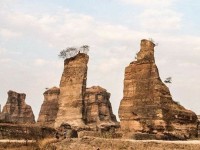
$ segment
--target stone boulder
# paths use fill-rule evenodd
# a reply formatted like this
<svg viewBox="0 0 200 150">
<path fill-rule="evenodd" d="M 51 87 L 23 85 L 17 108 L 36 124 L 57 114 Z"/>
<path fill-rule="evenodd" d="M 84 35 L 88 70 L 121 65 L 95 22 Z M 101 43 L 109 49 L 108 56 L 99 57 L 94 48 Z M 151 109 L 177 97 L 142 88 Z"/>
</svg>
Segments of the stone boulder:
<svg viewBox="0 0 200 150">
<path fill-rule="evenodd" d="M 17 123 L 23 124 L 24 123 L 35 123 L 35 119 L 31 106 L 27 105 L 25 102 L 26 94 L 22 93 L 18 93 L 13 91 L 8 91 L 8 98 L 6 103 L 2 110 L 1 117 L 2 122 Z"/>
<path fill-rule="evenodd" d="M 99 86 L 92 86 L 91 88 L 87 88 L 86 91 L 84 103 L 85 105 L 85 118 L 86 122 L 88 125 L 101 126 L 101 124 L 107 124 L 107 126 L 115 125 L 117 122 L 116 117 L 113 113 L 111 104 L 109 98 L 110 100 L 110 93 L 107 92 L 107 90 Z"/>
<path fill-rule="evenodd" d="M 83 113 L 84 111 L 84 98 L 86 90 L 87 70 L 87 65 L 89 58 L 90 57 L 86 54 L 82 53 L 78 53 L 76 56 L 69 58 L 64 61 L 64 71 L 61 78 L 60 85 L 60 94 L 58 102 L 59 106 L 59 111 L 58 109 L 57 117 L 55 123 L 55 127 L 59 127 L 62 124 L 68 123 L 69 124 L 73 127 L 74 126 L 78 126 L 80 127 L 85 125 Z"/>
<path fill-rule="evenodd" d="M 51 88 L 44 92 L 44 100 L 40 110 L 39 116 L 37 122 L 40 125 L 52 127 L 54 127 L 55 120 L 57 116 L 58 108 L 58 102 L 60 91 L 60 89 L 56 87 L 52 87 L 54 88 Z"/>
<path fill-rule="evenodd" d="M 125 72 L 124 87 L 123 98 L 120 104 L 119 110 L 119 114 L 121 129 L 125 133 L 138 133 L 145 133 L 161 135 L 166 138 L 183 139 L 189 138 L 197 134 L 197 117 L 195 113 L 191 111 L 186 109 L 178 103 L 173 100 L 171 96 L 170 92 L 167 86 L 161 81 L 157 67 L 155 63 L 154 54 L 154 49 L 155 45 L 152 41 L 146 40 L 141 40 L 141 48 L 137 56 L 137 60 L 132 62 L 129 66 L 126 67 Z"/>
</svg>

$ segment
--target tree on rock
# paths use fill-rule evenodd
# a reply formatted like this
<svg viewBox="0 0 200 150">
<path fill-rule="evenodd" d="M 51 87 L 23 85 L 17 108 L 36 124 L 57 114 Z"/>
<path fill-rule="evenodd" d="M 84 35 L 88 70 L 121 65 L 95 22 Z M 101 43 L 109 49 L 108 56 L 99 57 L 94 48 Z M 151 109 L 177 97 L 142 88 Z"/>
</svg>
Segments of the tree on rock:
<svg viewBox="0 0 200 150">
<path fill-rule="evenodd" d="M 69 47 L 65 49 L 64 49 L 61 51 L 60 52 L 58 56 L 60 58 L 65 59 L 70 58 L 75 56 L 79 53 L 83 53 L 87 54 L 89 50 L 89 46 L 88 45 L 84 45 L 79 48 L 73 47 Z"/>
<path fill-rule="evenodd" d="M 169 78 L 166 78 L 164 82 L 167 83 L 172 83 L 172 77 L 167 77 Z"/>
</svg>

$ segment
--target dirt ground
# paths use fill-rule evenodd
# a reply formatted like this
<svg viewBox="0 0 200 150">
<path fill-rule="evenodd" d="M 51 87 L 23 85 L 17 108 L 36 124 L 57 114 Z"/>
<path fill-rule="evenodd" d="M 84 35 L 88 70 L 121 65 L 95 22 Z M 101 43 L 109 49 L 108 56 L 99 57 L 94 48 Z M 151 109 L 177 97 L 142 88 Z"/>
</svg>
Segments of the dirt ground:
<svg viewBox="0 0 200 150">
<path fill-rule="evenodd" d="M 67 150 L 98 150 L 96 149 L 103 150 L 200 150 L 200 140 L 188 141 L 172 141 L 144 140 L 140 141 L 138 140 L 134 140 L 114 139 L 107 139 L 95 138 L 91 138 L 87 137 L 89 138 L 75 139 L 66 139 L 56 143 L 51 144 L 47 147 L 48 149 Z"/>
<path fill-rule="evenodd" d="M 139 140 L 117 139 L 107 139 L 99 138 L 87 137 L 83 137 L 85 138 L 74 139 L 70 139 L 70 138 L 62 140 L 57 141 L 54 139 L 49 139 L 50 142 L 48 144 L 48 139 L 44 139 L 47 144 L 43 144 L 43 146 L 39 148 L 39 146 L 34 142 L 30 141 L 30 142 L 27 147 L 24 142 L 25 141 L 19 140 L 21 141 L 11 140 L 0 140 L 0 150 L 6 149 L 9 150 L 36 150 L 40 149 L 47 150 L 98 150 L 96 149 L 103 150 L 200 150 L 200 140 L 182 141 L 172 141 L 150 140 Z"/>
</svg>

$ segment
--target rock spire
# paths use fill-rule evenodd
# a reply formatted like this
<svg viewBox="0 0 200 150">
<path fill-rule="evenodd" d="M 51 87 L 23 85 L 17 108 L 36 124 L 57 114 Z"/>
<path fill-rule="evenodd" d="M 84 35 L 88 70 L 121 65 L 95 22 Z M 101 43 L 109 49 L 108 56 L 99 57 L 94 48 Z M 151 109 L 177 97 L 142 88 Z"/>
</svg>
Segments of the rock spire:
<svg viewBox="0 0 200 150">
<path fill-rule="evenodd" d="M 31 106 L 27 105 L 25 101 L 26 95 L 27 94 L 22 93 L 18 93 L 14 91 L 8 91 L 8 98 L 6 103 L 4 107 L 3 108 L 1 115 L 1 119 L 3 122 L 14 123 L 21 123 L 19 124 L 28 123 L 35 123 L 35 119 Z"/>
<path fill-rule="evenodd" d="M 59 127 L 61 124 L 66 123 L 70 124 L 72 126 L 76 126 L 80 127 L 85 125 L 83 113 L 84 113 L 84 98 L 86 90 L 87 70 L 87 65 L 89 58 L 88 54 L 80 53 L 75 56 L 64 61 L 64 71 L 61 78 L 60 85 L 60 94 L 58 102 L 59 108 L 55 124 L 55 127 Z"/>
<path fill-rule="evenodd" d="M 44 100 L 40 110 L 39 117 L 37 121 L 38 124 L 51 127 L 54 127 L 55 120 L 57 116 L 58 108 L 58 102 L 60 91 L 60 89 L 56 87 L 52 87 L 54 88 L 51 88 L 44 92 Z"/>
<path fill-rule="evenodd" d="M 126 67 L 125 72 L 124 87 L 123 98 L 120 104 L 119 111 L 119 116 L 120 120 L 121 128 L 124 132 L 130 132 L 134 134 L 139 132 L 142 133 L 147 133 L 151 134 L 162 135 L 162 137 L 168 138 L 172 137 L 181 139 L 188 138 L 196 135 L 196 129 L 197 117 L 195 113 L 191 111 L 186 109 L 172 99 L 170 92 L 167 86 L 161 81 L 157 67 L 155 63 L 154 54 L 154 48 L 155 44 L 151 41 L 145 39 L 141 41 L 141 48 L 137 56 L 137 60 L 132 62 Z"/>
</svg>

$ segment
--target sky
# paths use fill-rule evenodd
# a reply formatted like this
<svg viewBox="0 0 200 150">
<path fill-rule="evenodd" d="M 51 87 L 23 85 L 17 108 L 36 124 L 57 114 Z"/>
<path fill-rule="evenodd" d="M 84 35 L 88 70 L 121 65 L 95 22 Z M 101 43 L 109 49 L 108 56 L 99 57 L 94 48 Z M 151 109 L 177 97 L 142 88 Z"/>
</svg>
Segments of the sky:
<svg viewBox="0 0 200 150">
<path fill-rule="evenodd" d="M 136 54 L 140 49 L 140 40 L 152 38 L 158 44 L 155 48 L 155 57 L 161 79 L 164 80 L 168 77 L 172 77 L 172 84 L 168 85 L 173 98 L 186 108 L 200 114 L 200 32 L 199 28 L 200 20 L 199 12 L 200 4 L 200 0 L 96 0 L 36 0 L 32 1 L 22 0 L 0 0 L 0 103 L 3 107 L 7 100 L 7 93 L 10 89 L 20 93 L 26 93 L 26 103 L 31 105 L 37 120 L 41 105 L 44 99 L 43 95 L 45 88 L 58 87 L 63 69 L 63 60 L 58 58 L 59 51 L 66 48 L 66 47 L 88 45 L 90 46 L 89 56 L 87 86 L 100 85 L 112 94 L 110 99 L 113 108 L 114 114 L 118 116 L 119 103 L 123 97 L 123 90 L 124 70 L 134 59 Z"/>
</svg>

